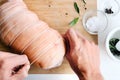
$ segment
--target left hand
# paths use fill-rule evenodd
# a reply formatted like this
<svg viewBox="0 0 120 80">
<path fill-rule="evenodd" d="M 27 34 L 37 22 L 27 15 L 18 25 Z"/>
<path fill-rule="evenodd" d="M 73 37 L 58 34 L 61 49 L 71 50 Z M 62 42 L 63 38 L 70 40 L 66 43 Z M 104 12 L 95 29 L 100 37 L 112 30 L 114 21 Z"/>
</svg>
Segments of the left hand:
<svg viewBox="0 0 120 80">
<path fill-rule="evenodd" d="M 28 59 L 26 55 L 19 55 L 6 52 L 0 52 L 0 80 L 24 80 L 25 77 L 27 77 L 29 68 L 30 68 L 30 64 Z"/>
</svg>

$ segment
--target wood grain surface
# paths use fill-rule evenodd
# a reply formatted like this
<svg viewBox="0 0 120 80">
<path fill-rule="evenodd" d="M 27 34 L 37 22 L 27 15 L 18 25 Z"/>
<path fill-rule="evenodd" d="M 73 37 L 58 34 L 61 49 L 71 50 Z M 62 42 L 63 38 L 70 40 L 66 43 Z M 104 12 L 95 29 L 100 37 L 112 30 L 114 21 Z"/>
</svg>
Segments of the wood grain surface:
<svg viewBox="0 0 120 80">
<path fill-rule="evenodd" d="M 84 35 L 88 40 L 93 41 L 97 44 L 97 36 L 93 36 L 87 33 L 84 29 L 82 23 L 82 18 L 85 12 L 88 10 L 95 9 L 93 10 L 97 9 L 97 1 L 95 0 L 86 0 L 87 3 L 86 8 L 87 6 L 87 10 L 83 9 L 85 8 L 83 3 L 82 0 L 24 0 L 30 10 L 31 10 L 37 14 L 39 18 L 49 24 L 50 27 L 55 29 L 59 31 L 62 35 L 63 34 L 70 28 L 72 27 L 68 25 L 70 21 L 72 21 L 74 18 L 79 17 L 80 17 L 79 22 L 74 26 L 72 28 L 76 29 Z M 69 74 L 74 73 L 70 67 L 66 59 L 62 62 L 64 63 L 59 67 L 54 69 L 48 70 L 43 70 L 37 67 L 33 66 L 31 66 L 31 68 L 29 72 L 29 73 L 40 74 L 50 74 L 48 73 L 53 74 L 65 73 L 64 74 L 69 73 L 71 73 Z M 76 1 L 77 2 L 80 8 L 80 15 L 78 15 L 74 8 L 73 3 Z M 13 51 L 11 50 L 7 47 L 0 41 L 0 50 L 3 51 Z M 0 4 L 2 4 L 6 1 L 4 0 L 0 0 Z"/>
</svg>

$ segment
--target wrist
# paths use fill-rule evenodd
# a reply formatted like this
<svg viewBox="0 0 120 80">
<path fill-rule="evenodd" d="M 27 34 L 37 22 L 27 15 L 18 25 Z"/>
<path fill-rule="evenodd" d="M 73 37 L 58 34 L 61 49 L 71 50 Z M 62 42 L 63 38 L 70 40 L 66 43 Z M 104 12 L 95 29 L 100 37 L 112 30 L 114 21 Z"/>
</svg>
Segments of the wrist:
<svg viewBox="0 0 120 80">
<path fill-rule="evenodd" d="M 89 75 L 87 80 L 103 80 L 103 77 L 101 73 L 99 72 L 94 72 L 96 73 L 92 73 Z"/>
<path fill-rule="evenodd" d="M 104 80 L 102 74 L 99 72 L 93 72 L 91 73 L 82 73 L 82 77 L 80 74 L 79 76 L 80 80 Z"/>
</svg>

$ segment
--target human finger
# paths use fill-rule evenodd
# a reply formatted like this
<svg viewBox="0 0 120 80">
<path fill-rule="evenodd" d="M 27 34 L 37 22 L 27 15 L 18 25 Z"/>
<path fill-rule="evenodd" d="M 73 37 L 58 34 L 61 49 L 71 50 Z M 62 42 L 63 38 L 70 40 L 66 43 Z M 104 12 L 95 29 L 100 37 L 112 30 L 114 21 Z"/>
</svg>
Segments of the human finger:
<svg viewBox="0 0 120 80">
<path fill-rule="evenodd" d="M 70 46 L 75 47 L 79 47 L 80 45 L 79 44 L 79 40 L 74 30 L 71 28 L 71 30 L 70 28 L 66 34 L 66 36 L 69 41 Z"/>
<path fill-rule="evenodd" d="M 16 74 L 12 76 L 12 79 L 17 80 L 22 80 L 28 76 L 28 72 L 30 68 L 30 65 L 27 65 L 27 64 L 23 66 Z"/>
<path fill-rule="evenodd" d="M 79 38 L 83 41 L 87 39 L 77 30 L 75 30 L 78 37 Z"/>
<path fill-rule="evenodd" d="M 10 57 L 9 62 L 9 64 L 13 64 L 11 65 L 10 66 L 11 69 L 18 66 L 27 64 L 31 64 L 30 63 L 26 55 L 18 55 Z"/>
<path fill-rule="evenodd" d="M 17 55 L 18 54 L 13 54 L 13 53 L 0 51 L 0 59 L 4 59 L 4 58 Z"/>
</svg>

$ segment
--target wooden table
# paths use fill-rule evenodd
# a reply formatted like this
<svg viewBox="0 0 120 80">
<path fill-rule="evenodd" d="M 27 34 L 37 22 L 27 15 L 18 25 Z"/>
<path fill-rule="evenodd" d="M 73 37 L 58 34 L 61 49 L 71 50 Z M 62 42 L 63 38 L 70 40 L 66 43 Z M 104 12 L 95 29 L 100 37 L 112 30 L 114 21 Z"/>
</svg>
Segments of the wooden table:
<svg viewBox="0 0 120 80">
<path fill-rule="evenodd" d="M 75 18 L 79 16 L 75 10 L 73 4 L 76 1 L 78 4 L 80 8 L 80 18 L 78 23 L 74 26 L 72 28 L 76 29 L 82 33 L 85 37 L 91 41 L 94 41 L 97 45 L 97 36 L 93 36 L 87 33 L 84 29 L 82 25 L 82 19 L 83 15 L 86 11 L 91 9 L 95 9 L 97 8 L 96 4 L 97 4 L 96 0 L 86 0 L 87 2 L 87 6 L 86 4 L 87 10 L 84 9 L 84 5 L 82 1 L 83 0 L 24 0 L 27 5 L 28 6 L 30 10 L 34 11 L 38 16 L 39 18 L 49 24 L 49 26 L 57 30 L 62 34 L 63 34 L 70 28 L 72 27 L 67 24 Z M 47 74 L 51 73 L 49 74 L 56 73 L 73 73 L 73 72 L 68 63 L 66 59 L 62 62 L 64 63 L 59 67 L 54 69 L 48 70 L 43 70 L 38 68 L 34 66 L 31 66 L 31 68 L 29 72 L 30 73 L 43 73 Z M 0 42 L 0 50 L 3 51 L 10 51 L 5 45 Z M 3 4 L 5 0 L 2 0 L 1 3 L 2 4 Z"/>
</svg>

